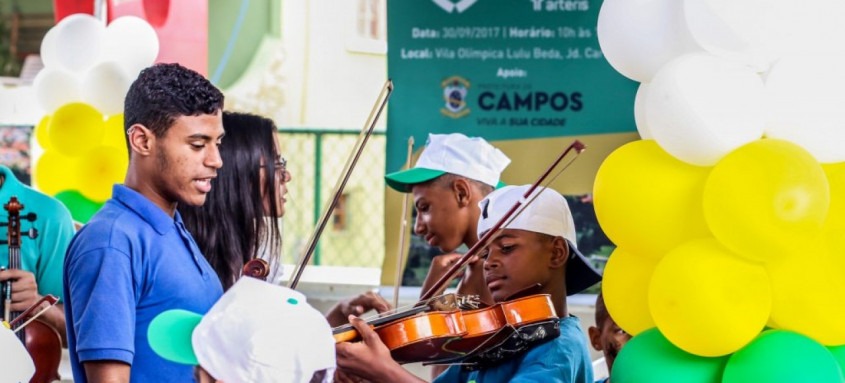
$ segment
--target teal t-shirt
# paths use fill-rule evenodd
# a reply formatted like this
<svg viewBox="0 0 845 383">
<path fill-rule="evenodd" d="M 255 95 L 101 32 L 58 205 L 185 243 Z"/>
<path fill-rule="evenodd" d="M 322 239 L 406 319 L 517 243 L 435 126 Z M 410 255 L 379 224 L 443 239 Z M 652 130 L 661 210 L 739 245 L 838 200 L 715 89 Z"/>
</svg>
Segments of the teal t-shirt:
<svg viewBox="0 0 845 383">
<path fill-rule="evenodd" d="M 436 383 L 455 383 L 532 382 L 593 383 L 592 365 L 590 359 L 585 336 L 580 326 L 580 322 L 577 317 L 570 316 L 560 320 L 560 335 L 552 341 L 544 343 L 533 348 L 521 356 L 513 359 L 495 367 L 473 371 L 465 371 L 456 365 L 451 366 L 433 381 Z"/>
<path fill-rule="evenodd" d="M 21 236 L 21 263 L 22 269 L 33 273 L 38 285 L 38 293 L 42 295 L 51 294 L 62 299 L 62 279 L 65 254 L 74 233 L 74 228 L 71 216 L 67 208 L 57 200 L 25 185 L 15 178 L 14 173 L 7 167 L 0 165 L 0 173 L 5 178 L 0 188 L 0 221 L 7 222 L 8 214 L 2 207 L 14 195 L 23 206 L 22 215 L 34 212 L 37 216 L 33 223 L 22 219 L 21 224 L 21 230 L 26 231 L 34 227 L 38 233 L 37 238 L 33 239 L 25 236 Z M 4 244 L 0 246 L 0 266 L 8 268 L 8 245 Z M 3 226 L 0 230 L 3 239 L 7 239 L 7 227 Z"/>
</svg>

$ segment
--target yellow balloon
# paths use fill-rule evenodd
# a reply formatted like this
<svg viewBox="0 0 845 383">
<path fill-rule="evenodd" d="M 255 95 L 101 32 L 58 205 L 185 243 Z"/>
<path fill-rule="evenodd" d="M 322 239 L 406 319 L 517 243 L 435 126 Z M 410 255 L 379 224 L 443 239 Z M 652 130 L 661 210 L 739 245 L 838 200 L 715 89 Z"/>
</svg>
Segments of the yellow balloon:
<svg viewBox="0 0 845 383">
<path fill-rule="evenodd" d="M 68 157 L 53 149 L 44 152 L 38 160 L 33 170 L 33 174 L 34 184 L 36 188 L 44 193 L 52 196 L 64 190 L 69 190 L 76 189 L 79 184 L 78 179 L 74 174 L 78 161 L 76 158 Z"/>
<path fill-rule="evenodd" d="M 639 255 L 652 257 L 658 259 L 671 249 L 688 240 L 710 235 L 704 219 L 701 203 L 702 191 L 710 168 L 695 166 L 678 160 L 660 148 L 654 140 L 641 140 L 629 143 L 617 149 L 604 160 L 596 176 L 594 187 L 594 202 L 597 218 L 603 230 L 614 243 Z"/>
<path fill-rule="evenodd" d="M 845 257 L 845 162 L 833 164 L 824 164 L 822 165 L 828 181 L 830 189 L 830 206 L 828 214 L 823 227 L 823 231 L 828 239 L 828 243 L 832 249 L 843 249 L 842 257 Z"/>
<path fill-rule="evenodd" d="M 112 187 L 115 183 L 123 183 L 128 166 L 128 154 L 123 150 L 110 146 L 100 146 L 91 150 L 80 159 L 77 169 L 77 176 L 80 181 L 80 185 L 78 189 L 83 196 L 95 202 L 103 202 L 111 197 Z"/>
<path fill-rule="evenodd" d="M 772 280 L 773 298 L 771 321 L 776 328 L 786 329 L 800 333 L 828 346 L 845 345 L 845 327 L 842 322 L 845 317 L 845 260 L 842 253 L 834 253 L 825 246 L 823 242 L 816 242 L 804 248 L 801 255 L 786 257 L 782 260 L 766 265 Z"/>
<path fill-rule="evenodd" d="M 102 114 L 93 107 L 87 104 L 77 102 L 63 105 L 56 110 L 51 117 L 47 130 L 51 146 L 67 156 L 78 156 L 99 145 L 103 139 L 104 125 Z"/>
<path fill-rule="evenodd" d="M 36 141 L 41 148 L 45 151 L 51 149 L 51 144 L 48 135 L 48 131 L 47 131 L 50 119 L 50 115 L 45 115 L 38 124 L 35 128 L 35 133 Z"/>
<path fill-rule="evenodd" d="M 610 315 L 619 326 L 631 335 L 636 335 L 645 330 L 655 327 L 648 305 L 648 286 L 658 261 L 653 258 L 640 256 L 617 247 L 610 256 L 604 271 L 602 283 L 602 292 L 606 306 Z"/>
<path fill-rule="evenodd" d="M 124 128 L 124 122 L 123 113 L 109 116 L 105 122 L 103 142 L 102 145 L 115 147 L 119 149 L 127 150 L 126 134 Z"/>
<path fill-rule="evenodd" d="M 714 236 L 728 248 L 740 255 L 756 261 L 765 261 L 777 259 L 817 237 L 827 216 L 830 203 L 830 195 L 827 181 L 821 166 L 809 152 L 791 142 L 773 139 L 761 139 L 738 148 L 721 159 L 713 169 L 706 183 L 703 197 L 705 218 Z"/>
<path fill-rule="evenodd" d="M 748 262 L 732 254 L 714 239 L 706 238 L 689 241 L 669 252 L 656 267 L 649 288 L 649 307 L 653 318 L 660 332 L 676 346 L 690 353 L 707 357 L 721 356 L 735 352 L 753 340 L 766 324 L 771 311 L 772 297 L 769 276 L 761 265 Z"/>
</svg>

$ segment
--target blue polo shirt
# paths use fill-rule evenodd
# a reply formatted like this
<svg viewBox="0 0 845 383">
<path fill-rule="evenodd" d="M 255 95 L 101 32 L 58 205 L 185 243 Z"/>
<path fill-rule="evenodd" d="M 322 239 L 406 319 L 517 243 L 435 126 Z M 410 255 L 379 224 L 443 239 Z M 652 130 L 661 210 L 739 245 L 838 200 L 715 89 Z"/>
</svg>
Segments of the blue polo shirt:
<svg viewBox="0 0 845 383">
<path fill-rule="evenodd" d="M 433 381 L 436 383 L 455 383 L 462 382 L 469 383 L 518 382 L 525 383 L 529 382 L 546 383 L 593 383 L 592 365 L 589 355 L 586 338 L 580 326 L 580 322 L 577 317 L 570 316 L 560 320 L 560 335 L 553 340 L 534 347 L 524 354 L 494 367 L 470 372 L 462 370 L 461 366 L 455 365 L 451 366 Z"/>
<path fill-rule="evenodd" d="M 147 340 L 147 329 L 150 323 L 159 313 L 171 309 L 182 309 L 199 313 L 206 313 L 222 294 L 222 287 L 215 273 L 184 226 L 178 212 L 172 218 L 141 194 L 122 185 L 114 185 L 113 196 L 103 207 L 73 238 L 65 261 L 64 286 L 69 349 L 75 383 L 87 382 L 82 363 L 87 361 L 110 360 L 131 364 L 131 382 L 189 382 L 193 380 L 193 367 L 167 361 L 152 351 Z"/>
</svg>

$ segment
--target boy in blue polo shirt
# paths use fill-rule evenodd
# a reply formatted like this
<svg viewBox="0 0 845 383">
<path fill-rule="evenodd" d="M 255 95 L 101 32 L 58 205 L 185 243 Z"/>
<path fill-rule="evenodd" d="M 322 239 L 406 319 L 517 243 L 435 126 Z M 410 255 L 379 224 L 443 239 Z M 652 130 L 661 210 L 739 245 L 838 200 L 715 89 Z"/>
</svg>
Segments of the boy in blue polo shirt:
<svg viewBox="0 0 845 383">
<path fill-rule="evenodd" d="M 112 197 L 73 239 L 65 261 L 64 282 L 69 349 L 75 382 L 101 381 L 128 382 L 190 382 L 193 378 L 193 368 L 165 360 L 154 353 L 147 340 L 147 328 L 155 316 L 169 309 L 181 309 L 204 314 L 222 294 L 222 287 L 216 274 L 201 253 L 176 210 L 177 204 L 202 205 L 211 187 L 211 181 L 222 164 L 218 148 L 224 132 L 222 121 L 223 94 L 199 74 L 177 64 L 158 64 L 142 71 L 127 93 L 125 103 L 125 123 L 130 161 L 124 185 L 115 185 Z"/>
<path fill-rule="evenodd" d="M 493 235 L 492 243 L 485 249 L 483 266 L 486 283 L 496 302 L 505 301 L 527 288 L 537 285 L 536 293 L 549 294 L 559 319 L 559 335 L 555 338 L 534 346 L 523 353 L 493 365 L 486 365 L 476 370 L 466 369 L 459 365 L 452 365 L 436 379 L 435 383 L 470 382 L 536 382 L 593 383 L 592 368 L 586 341 L 577 318 L 568 314 L 565 299 L 567 293 L 577 293 L 600 281 L 601 277 L 575 246 L 575 233 L 574 222 L 565 199 L 552 189 L 537 190 L 525 200 L 533 202 L 505 228 Z M 419 380 L 393 360 L 388 349 L 373 330 L 361 319 L 350 317 L 351 322 L 364 340 L 359 343 L 341 343 L 336 346 L 338 367 L 346 374 L 353 374 L 372 381 L 409 382 Z M 529 185 L 509 186 L 496 190 L 480 203 L 481 213 L 478 224 L 478 237 L 484 236 L 529 189 Z"/>
</svg>

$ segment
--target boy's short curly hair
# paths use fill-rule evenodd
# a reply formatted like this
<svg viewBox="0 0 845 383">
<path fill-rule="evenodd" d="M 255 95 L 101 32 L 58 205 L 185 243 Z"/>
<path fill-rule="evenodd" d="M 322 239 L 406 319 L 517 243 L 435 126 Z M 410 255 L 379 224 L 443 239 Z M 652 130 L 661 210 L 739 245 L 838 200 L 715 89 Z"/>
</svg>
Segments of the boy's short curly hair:
<svg viewBox="0 0 845 383">
<path fill-rule="evenodd" d="M 204 77 L 197 72 L 175 63 L 170 64 L 157 64 L 143 70 L 129 88 L 125 99 L 124 116 L 124 129 L 128 130 L 133 124 L 140 124 L 148 128 L 158 137 L 162 137 L 179 116 L 197 116 L 203 114 L 214 114 L 223 109 L 224 99 L 222 92 L 213 85 Z"/>
</svg>

